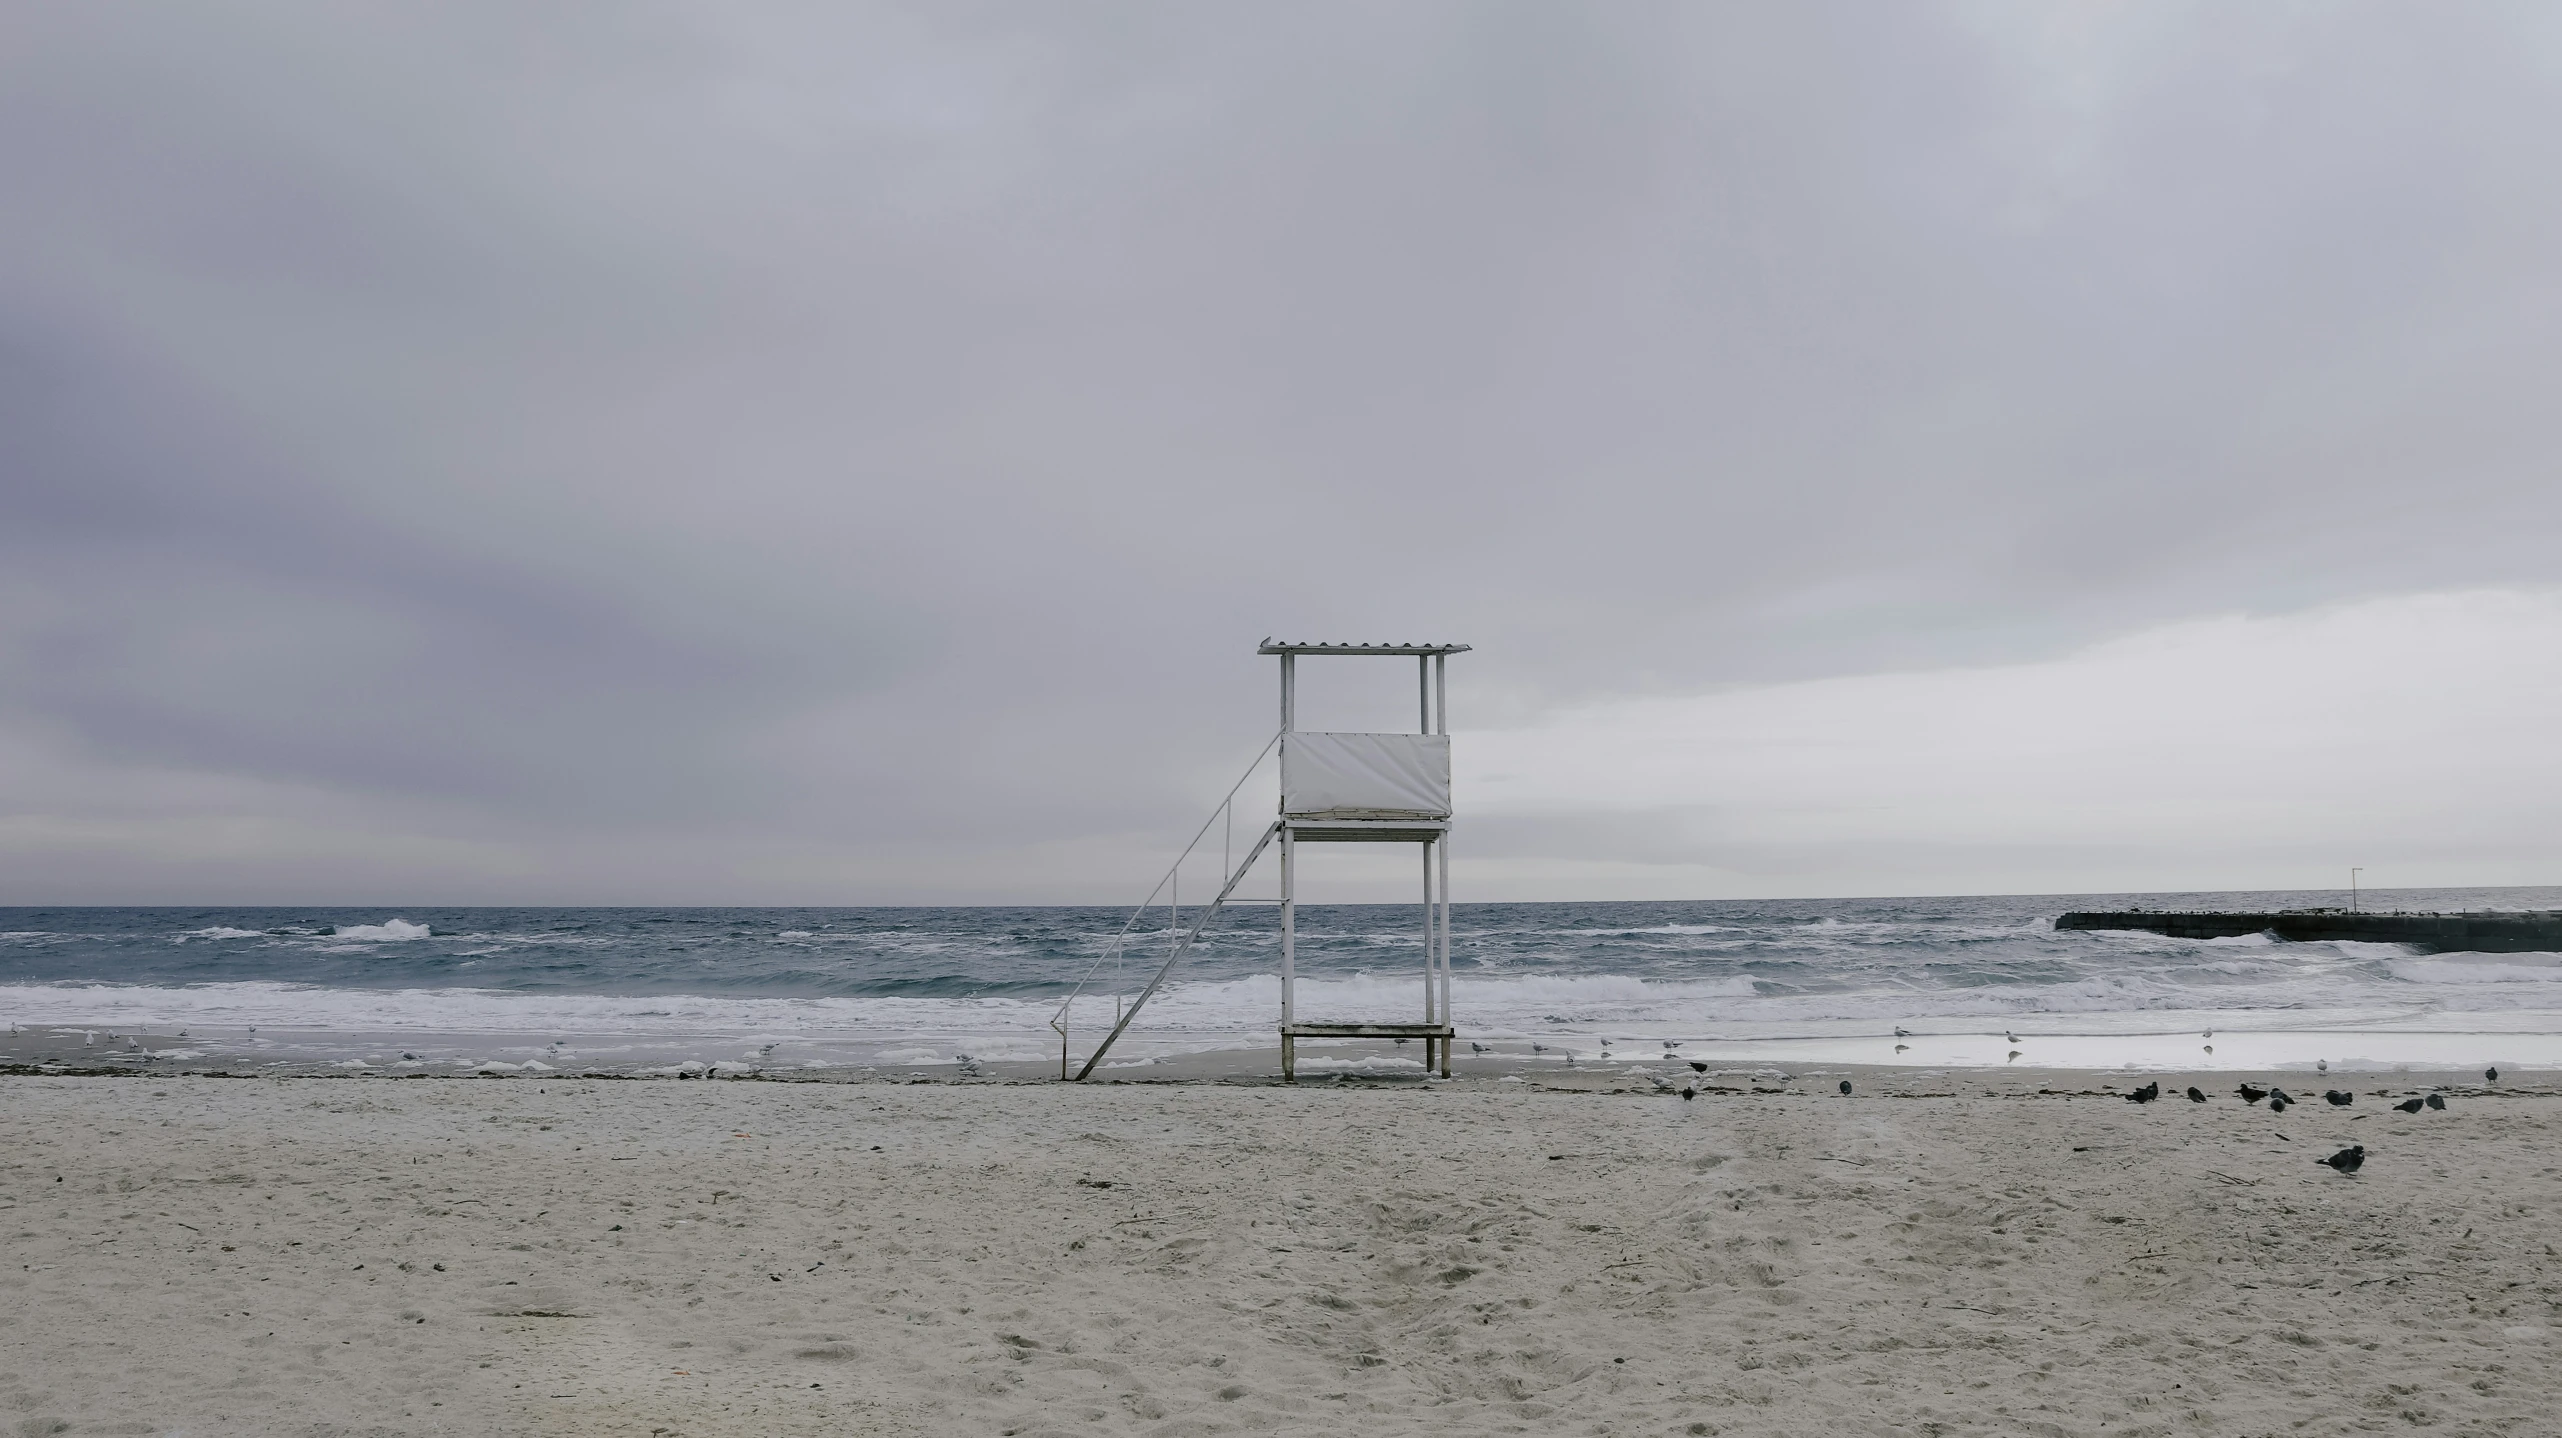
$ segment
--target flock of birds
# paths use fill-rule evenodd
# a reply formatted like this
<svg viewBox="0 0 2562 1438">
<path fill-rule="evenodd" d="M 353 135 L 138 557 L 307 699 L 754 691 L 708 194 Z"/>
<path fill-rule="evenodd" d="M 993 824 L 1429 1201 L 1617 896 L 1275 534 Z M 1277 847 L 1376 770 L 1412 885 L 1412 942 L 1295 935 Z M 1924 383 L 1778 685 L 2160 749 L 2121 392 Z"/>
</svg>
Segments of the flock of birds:
<svg viewBox="0 0 2562 1438">
<path fill-rule="evenodd" d="M 2280 1113 L 2299 1102 L 2278 1085 L 2262 1087 L 2244 1081 L 2234 1092 L 2248 1104 L 2257 1105 L 2265 1101 L 2271 1113 Z M 2352 1145 L 2316 1161 L 2344 1175 L 2356 1173 L 2362 1166 L 2367 1153 L 2363 1145 Z M 2434 1092 L 2390 1105 L 2393 1110 L 2405 1114 L 2417 1114 L 2425 1110 L 2443 1112 L 2448 1106 L 2443 1094 Z M 2125 1095 L 2129 1103 L 2146 1104 L 2161 1098 L 2161 1086 L 2156 1080 Z M 2325 1090 L 2320 1097 L 2332 1107 L 2349 1107 L 2356 1101 L 2354 1092 L 2334 1088 Z M 2192 1103 L 2205 1104 L 2209 1096 L 2199 1087 L 2189 1086 L 2184 1094 Z M 2497 1083 L 2500 1071 L 2493 1067 L 2485 1069 L 2485 1081 Z M 2318 1071 L 2327 1072 L 2327 1060 L 2317 1064 Z"/>
</svg>

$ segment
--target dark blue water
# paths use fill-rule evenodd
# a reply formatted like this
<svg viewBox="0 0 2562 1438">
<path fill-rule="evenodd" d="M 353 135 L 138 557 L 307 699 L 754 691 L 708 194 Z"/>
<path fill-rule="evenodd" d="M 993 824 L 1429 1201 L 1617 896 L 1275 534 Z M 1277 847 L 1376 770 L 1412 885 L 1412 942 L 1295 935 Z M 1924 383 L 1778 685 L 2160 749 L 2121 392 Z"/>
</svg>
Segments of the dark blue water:
<svg viewBox="0 0 2562 1438">
<path fill-rule="evenodd" d="M 874 1044 L 940 1046 L 963 1034 L 993 1052 L 1033 1051 L 1056 1040 L 1046 1026 L 1062 997 L 1112 951 L 1131 914 L 1104 908 L 295 908 L 0 909 L 0 1015 L 13 1021 L 486 1032 L 758 1032 L 861 1035 Z M 2068 1016 L 2087 1026 L 2129 1028 L 2157 1015 L 2329 1015 L 2408 1024 L 2423 1015 L 2562 1016 L 2562 961 L 2550 955 L 2422 956 L 2392 946 L 2174 940 L 2150 935 L 2053 932 L 2056 912 L 2130 905 L 2271 908 L 2338 902 L 2330 893 L 1458 905 L 1454 912 L 1454 1007 L 1462 1024 L 1495 1036 L 1630 1031 L 1713 1034 L 1874 1032 L 1895 1024 Z M 1420 911 L 1396 906 L 1307 906 L 1300 911 L 1301 1014 L 1404 1017 L 1420 995 Z M 1147 1015 L 1149 1032 L 1201 1040 L 1267 1031 L 1277 1004 L 1277 931 L 1272 909 L 1237 910 L 1181 965 Z M 1141 922 L 1086 990 L 1103 1004 L 1143 982 L 1166 950 L 1161 909 Z M 2562 908 L 2562 888 L 2376 893 L 2375 908 Z"/>
</svg>

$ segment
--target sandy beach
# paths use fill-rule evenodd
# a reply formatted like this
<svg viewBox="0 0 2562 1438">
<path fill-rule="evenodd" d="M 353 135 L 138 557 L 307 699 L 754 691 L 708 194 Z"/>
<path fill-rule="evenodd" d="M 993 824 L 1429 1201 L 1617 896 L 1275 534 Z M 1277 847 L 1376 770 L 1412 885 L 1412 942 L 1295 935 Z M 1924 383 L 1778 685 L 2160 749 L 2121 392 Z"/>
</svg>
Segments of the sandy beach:
<svg viewBox="0 0 2562 1438">
<path fill-rule="evenodd" d="M 2329 1075 L 2358 1099 L 2275 1115 L 2230 1096 L 2130 1105 L 2131 1078 L 2054 1072 L 1902 1074 L 1726 1084 L 1689 1102 L 1638 1081 L 1118 1085 L 28 1077 L 0 1080 L 0 1199 L 10 1240 L 0 1282 L 0 1423 L 9 1433 L 539 1434 L 1362 1433 L 2040 1434 L 2547 1433 L 2562 1390 L 2556 1086 L 2543 1074 L 2488 1087 L 2425 1074 Z M 2403 1116 L 2386 1105 L 2441 1081 L 2449 1109 Z M 2346 1142 L 2369 1150 L 2354 1178 L 2315 1162 Z"/>
</svg>

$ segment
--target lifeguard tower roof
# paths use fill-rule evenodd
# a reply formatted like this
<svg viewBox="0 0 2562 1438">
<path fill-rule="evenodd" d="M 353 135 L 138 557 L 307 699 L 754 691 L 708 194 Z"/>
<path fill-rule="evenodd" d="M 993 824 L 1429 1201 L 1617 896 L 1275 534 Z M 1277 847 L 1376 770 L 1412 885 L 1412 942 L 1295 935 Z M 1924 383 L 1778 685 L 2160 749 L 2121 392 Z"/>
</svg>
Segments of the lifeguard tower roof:
<svg viewBox="0 0 2562 1438">
<path fill-rule="evenodd" d="M 1257 652 L 1264 655 L 1327 654 L 1352 655 L 1399 655 L 1438 656 L 1466 652 L 1472 647 L 1465 644 L 1361 643 L 1285 642 L 1265 638 Z"/>
</svg>

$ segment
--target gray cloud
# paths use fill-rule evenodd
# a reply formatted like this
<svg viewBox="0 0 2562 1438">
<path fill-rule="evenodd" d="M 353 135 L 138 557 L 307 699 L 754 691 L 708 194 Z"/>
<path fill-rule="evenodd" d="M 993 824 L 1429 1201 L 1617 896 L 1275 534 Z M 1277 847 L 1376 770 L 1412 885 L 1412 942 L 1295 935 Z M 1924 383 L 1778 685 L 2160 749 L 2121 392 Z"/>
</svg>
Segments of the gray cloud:
<svg viewBox="0 0 2562 1438">
<path fill-rule="evenodd" d="M 183 897 L 204 855 L 101 834 L 70 849 L 44 824 L 210 807 L 304 834 L 376 835 L 389 860 L 303 839 L 223 861 L 240 891 L 314 898 L 417 865 L 431 896 L 934 899 L 1010 871 L 1022 896 L 1119 897 L 1108 856 L 1178 829 L 1268 724 L 1261 634 L 1463 638 L 1461 720 L 1516 722 L 1596 697 L 2039 655 L 2196 614 L 2555 576 L 2552 370 L 2562 203 L 2546 180 L 2562 113 L 2562 29 L 2541 7 L 2067 10 L 2049 6 L 635 7 L 605 12 L 247 5 L 141 16 L 85 7 L 22 14 L 0 78 L 0 715 L 37 769 L 0 783 L 46 897 Z M 423 836 L 483 856 L 444 871 L 395 842 Z"/>
</svg>

